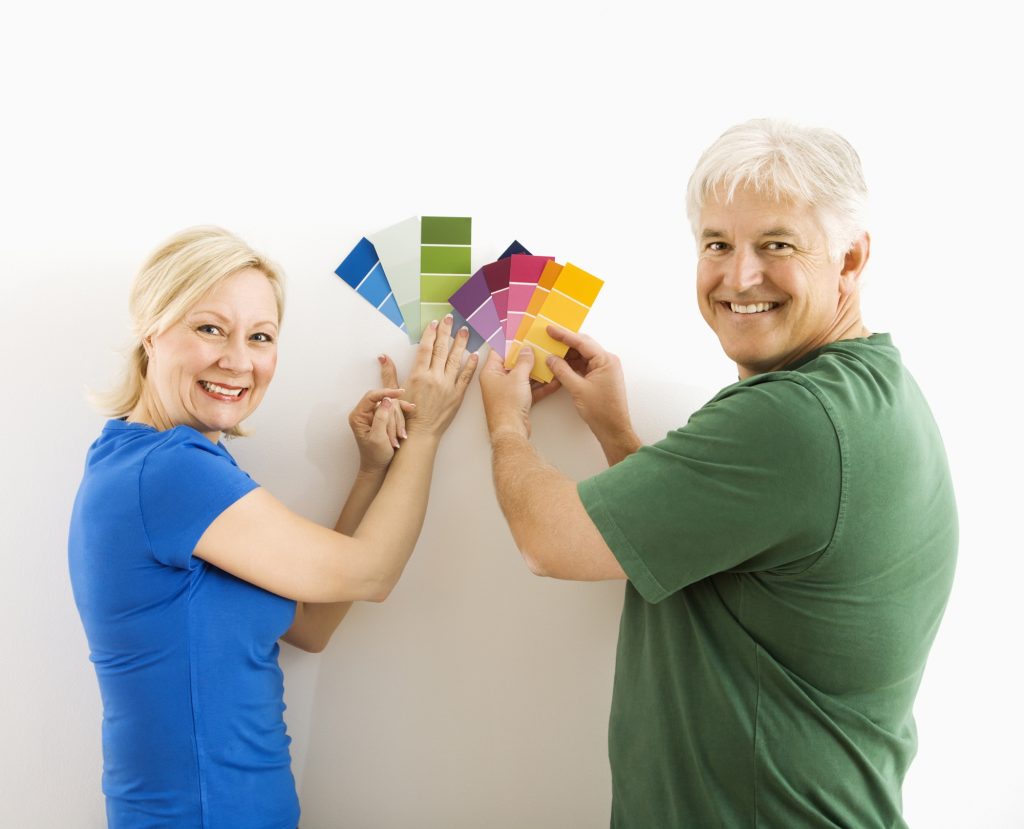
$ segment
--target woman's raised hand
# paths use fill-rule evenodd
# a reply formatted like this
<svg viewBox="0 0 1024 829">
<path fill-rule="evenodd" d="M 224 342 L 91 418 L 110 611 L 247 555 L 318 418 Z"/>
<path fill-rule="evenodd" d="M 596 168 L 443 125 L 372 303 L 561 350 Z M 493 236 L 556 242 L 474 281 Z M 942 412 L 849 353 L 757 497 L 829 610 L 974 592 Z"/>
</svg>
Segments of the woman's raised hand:
<svg viewBox="0 0 1024 829">
<path fill-rule="evenodd" d="M 400 444 L 399 439 L 407 437 L 403 412 L 415 410 L 415 404 L 399 399 L 405 390 L 398 387 L 397 371 L 393 362 L 384 354 L 377 358 L 380 364 L 382 388 L 374 389 L 366 393 L 349 414 L 349 422 L 359 449 L 361 470 L 368 472 L 379 471 L 388 466 Z"/>
<path fill-rule="evenodd" d="M 451 334 L 453 319 L 450 313 L 440 322 L 434 321 L 424 330 L 416 355 L 414 365 L 407 381 L 405 398 L 416 405 L 414 409 L 405 411 L 407 433 L 412 434 L 420 433 L 439 438 L 448 427 L 461 404 L 478 363 L 478 354 L 472 353 L 463 363 L 468 339 L 468 328 L 462 327 L 453 338 Z"/>
</svg>

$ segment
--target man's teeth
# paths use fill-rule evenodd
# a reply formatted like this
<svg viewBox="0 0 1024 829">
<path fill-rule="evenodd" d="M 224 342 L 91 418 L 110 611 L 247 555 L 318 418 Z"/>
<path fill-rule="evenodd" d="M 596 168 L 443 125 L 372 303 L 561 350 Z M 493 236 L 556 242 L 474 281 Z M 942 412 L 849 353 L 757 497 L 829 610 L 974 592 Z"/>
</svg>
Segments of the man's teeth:
<svg viewBox="0 0 1024 829">
<path fill-rule="evenodd" d="M 736 313 L 745 314 L 751 314 L 766 311 L 777 307 L 778 303 L 758 303 L 746 305 L 741 305 L 734 303 L 729 303 L 731 310 Z"/>
<path fill-rule="evenodd" d="M 199 381 L 203 388 L 212 393 L 235 397 L 239 396 L 244 389 L 229 389 L 207 381 Z"/>
</svg>

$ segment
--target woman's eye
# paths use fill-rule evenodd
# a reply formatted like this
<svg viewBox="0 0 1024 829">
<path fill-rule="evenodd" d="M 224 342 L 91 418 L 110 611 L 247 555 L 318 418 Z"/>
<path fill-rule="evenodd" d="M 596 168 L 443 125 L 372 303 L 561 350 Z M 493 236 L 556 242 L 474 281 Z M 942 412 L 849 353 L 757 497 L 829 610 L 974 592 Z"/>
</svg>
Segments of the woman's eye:
<svg viewBox="0 0 1024 829">
<path fill-rule="evenodd" d="M 258 342 L 265 343 L 269 343 L 273 342 L 273 337 L 269 334 L 263 332 L 259 332 L 252 335 L 251 339 Z"/>
<path fill-rule="evenodd" d="M 197 327 L 197 331 L 204 334 L 216 335 L 221 333 L 220 327 L 210 324 L 204 324 Z"/>
</svg>

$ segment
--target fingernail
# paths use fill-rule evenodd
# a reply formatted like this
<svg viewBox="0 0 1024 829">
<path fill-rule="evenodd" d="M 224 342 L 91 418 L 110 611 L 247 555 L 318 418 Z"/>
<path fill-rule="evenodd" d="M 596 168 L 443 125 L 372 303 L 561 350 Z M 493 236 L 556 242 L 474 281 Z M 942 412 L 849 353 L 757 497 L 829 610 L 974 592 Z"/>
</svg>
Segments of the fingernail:
<svg viewBox="0 0 1024 829">
<path fill-rule="evenodd" d="M 453 315 L 449 313 L 444 317 L 444 321 L 447 322 L 452 322 L 453 320 Z"/>
<path fill-rule="evenodd" d="M 460 327 L 459 332 L 460 334 L 464 333 L 468 333 L 468 327 L 464 325 Z"/>
<path fill-rule="evenodd" d="M 438 320 L 434 319 L 430 324 L 431 329 L 432 328 L 436 328 L 438 325 Z"/>
<path fill-rule="evenodd" d="M 381 405 L 385 407 L 389 407 L 392 405 L 391 402 L 391 398 L 387 397 L 386 397 L 381 401 Z"/>
<path fill-rule="evenodd" d="M 380 354 L 377 358 L 380 363 L 382 364 L 386 363 L 386 357 L 384 354 Z"/>
<path fill-rule="evenodd" d="M 479 354 L 475 352 L 473 353 L 472 353 L 469 359 L 475 361 L 479 360 Z"/>
<path fill-rule="evenodd" d="M 549 367 L 553 367 L 555 364 L 555 360 L 554 356 L 550 356 L 546 359 L 546 363 Z"/>
<path fill-rule="evenodd" d="M 408 437 L 407 431 L 403 428 L 401 431 L 401 436 L 403 439 L 407 439 Z"/>
</svg>

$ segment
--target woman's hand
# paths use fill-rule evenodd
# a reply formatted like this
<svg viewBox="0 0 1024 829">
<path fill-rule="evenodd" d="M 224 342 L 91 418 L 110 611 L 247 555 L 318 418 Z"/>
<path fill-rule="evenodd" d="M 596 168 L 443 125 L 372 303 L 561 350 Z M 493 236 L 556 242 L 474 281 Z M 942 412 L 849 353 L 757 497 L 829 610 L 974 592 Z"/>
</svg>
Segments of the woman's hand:
<svg viewBox="0 0 1024 829">
<path fill-rule="evenodd" d="M 360 469 L 365 472 L 378 472 L 386 469 L 399 446 L 399 439 L 407 437 L 403 412 L 415 410 L 414 404 L 399 399 L 405 390 L 398 387 L 397 372 L 393 362 L 384 354 L 378 358 L 384 388 L 375 389 L 366 393 L 349 415 L 349 424 L 356 440 L 360 455 Z"/>
<path fill-rule="evenodd" d="M 463 362 L 468 340 L 468 328 L 462 327 L 453 339 L 451 333 L 453 319 L 450 313 L 439 323 L 435 320 L 424 330 L 417 352 L 414 364 L 406 385 L 408 400 L 415 404 L 415 410 L 406 410 L 406 427 L 409 434 L 426 434 L 438 439 L 449 426 L 462 402 L 478 362 L 478 355 L 473 353 Z"/>
</svg>

